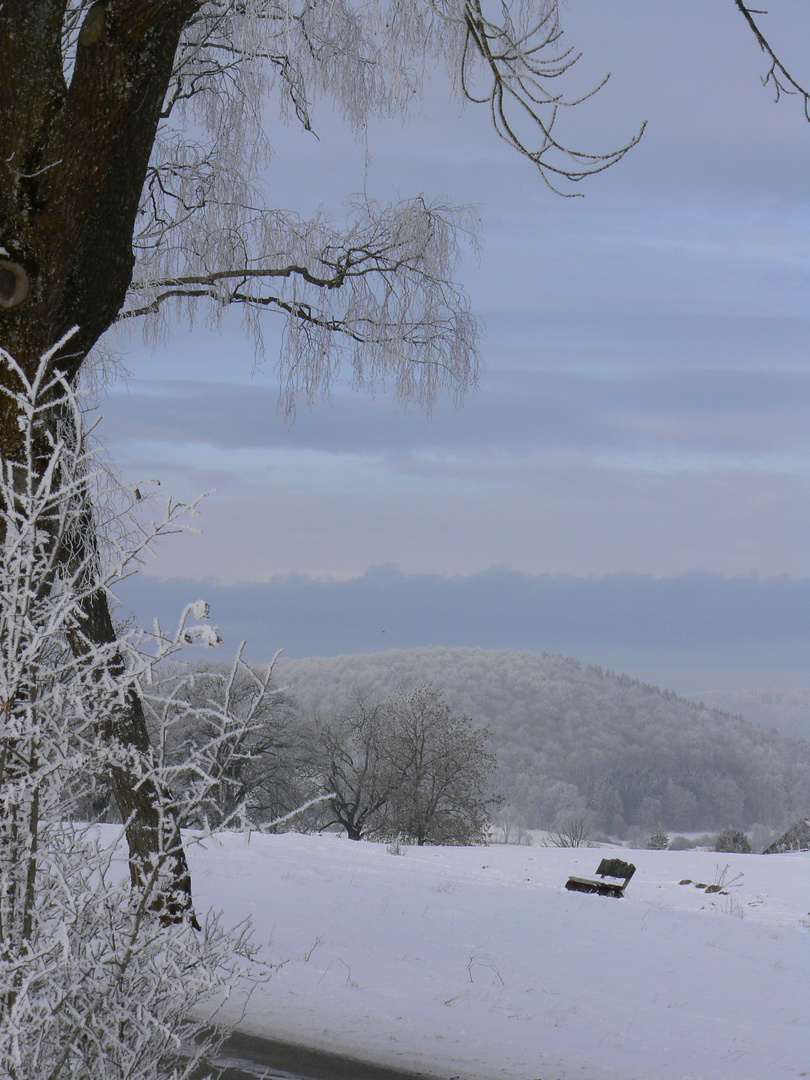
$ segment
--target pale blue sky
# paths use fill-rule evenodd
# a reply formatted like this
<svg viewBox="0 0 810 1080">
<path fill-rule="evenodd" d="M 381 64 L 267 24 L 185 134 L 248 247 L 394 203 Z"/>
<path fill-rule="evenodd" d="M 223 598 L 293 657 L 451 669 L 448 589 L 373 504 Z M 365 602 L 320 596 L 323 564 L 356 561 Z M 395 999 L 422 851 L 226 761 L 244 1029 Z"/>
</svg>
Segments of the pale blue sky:
<svg viewBox="0 0 810 1080">
<path fill-rule="evenodd" d="M 758 641 L 773 653 L 775 615 L 787 595 L 804 596 L 810 574 L 809 293 L 810 280 L 810 130 L 795 99 L 776 103 L 759 81 L 767 66 L 730 0 L 570 0 L 563 14 L 571 44 L 584 51 L 578 87 L 613 71 L 601 96 L 565 117 L 573 140 L 587 149 L 611 149 L 647 119 L 647 134 L 622 164 L 582 186 L 585 198 L 560 200 L 491 132 L 484 112 L 447 103 L 447 87 L 436 77 L 411 123 L 376 125 L 368 134 L 372 165 L 327 108 L 315 115 L 321 142 L 296 131 L 270 131 L 277 150 L 267 180 L 279 206 L 309 212 L 321 203 L 337 211 L 342 198 L 363 185 L 381 199 L 424 192 L 482 206 L 481 257 L 467 259 L 460 275 L 486 325 L 482 386 L 461 410 L 440 400 L 430 421 L 416 410 L 401 413 L 384 393 L 370 399 L 340 386 L 331 400 L 300 411 L 292 428 L 277 421 L 272 363 L 252 376 L 253 356 L 235 317 L 223 333 L 180 329 L 156 352 L 126 344 L 134 381 L 103 404 L 104 426 L 125 478 L 159 477 L 164 490 L 184 498 L 215 486 L 200 521 L 202 536 L 181 538 L 162 549 L 136 606 L 140 616 L 183 595 L 183 585 L 159 592 L 156 579 L 186 578 L 195 594 L 211 581 L 230 637 L 252 636 L 260 652 L 285 645 L 285 621 L 276 614 L 239 626 L 237 594 L 226 586 L 263 582 L 267 605 L 281 602 L 284 575 L 306 585 L 312 606 L 311 637 L 288 616 L 295 655 L 383 647 L 376 613 L 347 606 L 323 578 L 362 584 L 371 567 L 397 566 L 397 596 L 424 596 L 426 574 L 449 606 L 440 620 L 424 599 L 400 644 L 497 644 L 559 650 L 685 690 L 735 685 L 803 684 L 807 623 L 793 612 L 784 662 L 755 662 Z M 579 625 L 539 618 L 534 630 L 517 608 L 511 621 L 493 575 L 471 611 L 440 585 L 496 571 L 587 581 Z M 786 58 L 809 83 L 810 10 L 802 0 L 784 0 L 765 22 Z M 682 647 L 675 648 L 668 616 L 674 582 L 695 574 L 712 575 L 715 618 L 690 627 L 687 607 L 676 619 Z M 611 632 L 600 613 L 616 573 L 646 607 L 626 617 L 644 634 Z"/>
</svg>

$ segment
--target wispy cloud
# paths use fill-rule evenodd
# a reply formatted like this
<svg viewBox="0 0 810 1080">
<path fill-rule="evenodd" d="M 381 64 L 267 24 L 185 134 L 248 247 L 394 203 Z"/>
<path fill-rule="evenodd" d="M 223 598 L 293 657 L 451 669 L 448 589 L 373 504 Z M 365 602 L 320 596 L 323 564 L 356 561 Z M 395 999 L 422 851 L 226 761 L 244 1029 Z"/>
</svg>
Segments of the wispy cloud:
<svg viewBox="0 0 810 1080">
<path fill-rule="evenodd" d="M 270 126 L 275 152 L 267 179 L 280 206 L 338 211 L 342 197 L 361 187 L 383 200 L 423 190 L 482 205 L 483 250 L 458 270 L 487 326 L 483 385 L 460 409 L 440 400 L 431 418 L 398 410 L 385 392 L 371 399 L 340 383 L 331 401 L 300 408 L 293 426 L 278 421 L 272 363 L 278 330 L 267 322 L 268 366 L 252 377 L 253 357 L 237 317 L 226 317 L 224 334 L 177 331 L 157 354 L 133 348 L 129 362 L 139 381 L 101 406 L 114 455 L 128 479 L 155 476 L 180 499 L 217 487 L 200 520 L 204 535 L 167 545 L 150 571 L 160 578 L 216 579 L 224 597 L 266 597 L 254 620 L 260 639 L 312 652 L 325 647 L 325 598 L 379 590 L 387 605 L 409 604 L 422 574 L 433 580 L 431 619 L 413 623 L 414 645 L 479 626 L 473 608 L 458 622 L 444 623 L 438 597 L 453 608 L 453 580 L 488 581 L 486 642 L 570 650 L 588 647 L 587 626 L 606 626 L 603 601 L 628 611 L 621 665 L 636 671 L 646 648 L 646 616 L 630 600 L 647 594 L 651 611 L 680 610 L 677 592 L 696 609 L 701 589 L 728 613 L 727 578 L 751 606 L 700 634 L 686 617 L 674 619 L 664 652 L 687 662 L 694 641 L 713 662 L 738 670 L 717 642 L 736 642 L 739 623 L 762 623 L 744 663 L 783 638 L 774 605 L 804 605 L 810 568 L 810 191 L 810 134 L 795 101 L 774 102 L 760 84 L 765 62 L 733 4 L 683 0 L 677 5 L 621 0 L 579 0 L 566 8 L 567 41 L 585 54 L 576 75 L 583 90 L 612 69 L 610 84 L 593 101 L 560 117 L 567 139 L 589 149 L 611 149 L 648 119 L 643 142 L 619 165 L 588 184 L 585 199 L 559 200 L 491 134 L 482 110 L 452 107 L 437 79 L 406 125 L 378 126 L 368 132 L 372 161 L 327 109 L 314 108 L 319 138 Z M 579 613 L 576 635 L 520 637 L 518 609 L 498 610 L 494 591 L 517 582 L 563 625 L 568 603 Z M 786 0 L 768 16 L 769 32 L 796 70 L 805 70 L 810 5 Z M 364 642 L 371 609 L 347 599 L 329 641 Z M 570 586 L 556 608 L 544 573 L 607 582 L 628 573 L 634 588 Z M 368 568 L 388 561 L 402 567 L 398 588 L 385 586 Z M 612 635 L 606 629 L 585 659 L 611 664 Z M 763 586 L 770 608 L 747 580 L 752 573 L 781 584 Z M 805 657 L 791 645 L 784 653 L 802 679 Z M 300 585 L 281 590 L 278 573 Z"/>
<path fill-rule="evenodd" d="M 212 605 L 212 616 L 225 640 L 225 654 L 245 639 L 252 658 L 265 661 L 280 648 L 293 657 L 370 652 L 430 644 L 458 647 L 504 648 L 565 654 L 686 693 L 757 686 L 810 686 L 805 660 L 810 623 L 810 580 L 735 578 L 693 573 L 664 579 L 625 573 L 590 579 L 526 574 L 498 568 L 467 576 L 409 575 L 392 566 L 380 566 L 347 581 L 291 574 L 265 583 L 226 587 L 179 578 L 161 582 L 148 578 L 122 589 L 124 604 L 146 625 L 156 616 L 171 627 L 183 605 L 203 595 Z"/>
</svg>

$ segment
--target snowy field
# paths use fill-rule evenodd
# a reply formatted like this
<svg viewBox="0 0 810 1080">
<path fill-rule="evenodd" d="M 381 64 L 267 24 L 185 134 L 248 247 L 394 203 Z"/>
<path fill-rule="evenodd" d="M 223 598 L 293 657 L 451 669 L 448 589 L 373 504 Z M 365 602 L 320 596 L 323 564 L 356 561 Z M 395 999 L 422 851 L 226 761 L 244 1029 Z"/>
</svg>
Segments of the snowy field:
<svg viewBox="0 0 810 1080">
<path fill-rule="evenodd" d="M 397 856 L 381 845 L 327 836 L 220 834 L 189 850 L 198 908 L 221 907 L 228 923 L 249 916 L 277 971 L 249 1000 L 242 1030 L 447 1078 L 506 1080 L 708 1078 L 786 1080 L 810 1075 L 810 853 L 777 856 L 723 855 L 701 852 L 611 851 L 638 866 L 624 900 L 566 892 L 567 875 L 592 876 L 605 850 L 493 846 L 486 848 L 406 848 Z M 713 884 L 725 875 L 728 895 L 708 894 L 694 883 Z M 239 1003 L 226 1006 L 236 1016 Z"/>
</svg>

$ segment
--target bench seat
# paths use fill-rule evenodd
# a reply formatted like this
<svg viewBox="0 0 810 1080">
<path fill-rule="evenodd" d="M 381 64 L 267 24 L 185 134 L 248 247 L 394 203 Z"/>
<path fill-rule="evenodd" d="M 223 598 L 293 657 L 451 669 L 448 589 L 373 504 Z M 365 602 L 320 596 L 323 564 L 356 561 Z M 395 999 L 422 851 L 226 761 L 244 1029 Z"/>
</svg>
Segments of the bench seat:
<svg viewBox="0 0 810 1080">
<path fill-rule="evenodd" d="M 565 886 L 567 890 L 622 898 L 626 887 L 635 872 L 635 866 L 618 859 L 603 859 L 598 867 L 596 878 L 584 878 L 576 876 L 570 876 Z"/>
</svg>

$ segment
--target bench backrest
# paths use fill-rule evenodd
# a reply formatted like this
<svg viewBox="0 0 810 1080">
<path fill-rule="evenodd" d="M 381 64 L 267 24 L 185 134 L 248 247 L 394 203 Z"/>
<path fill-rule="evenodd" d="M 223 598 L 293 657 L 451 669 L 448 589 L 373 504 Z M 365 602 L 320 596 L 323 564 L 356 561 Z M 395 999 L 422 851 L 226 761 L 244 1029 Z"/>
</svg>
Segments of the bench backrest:
<svg viewBox="0 0 810 1080">
<path fill-rule="evenodd" d="M 635 872 L 636 868 L 633 864 L 627 863 L 617 858 L 612 859 L 603 859 L 598 867 L 597 874 L 601 877 L 608 876 L 625 880 L 625 888 Z"/>
</svg>

